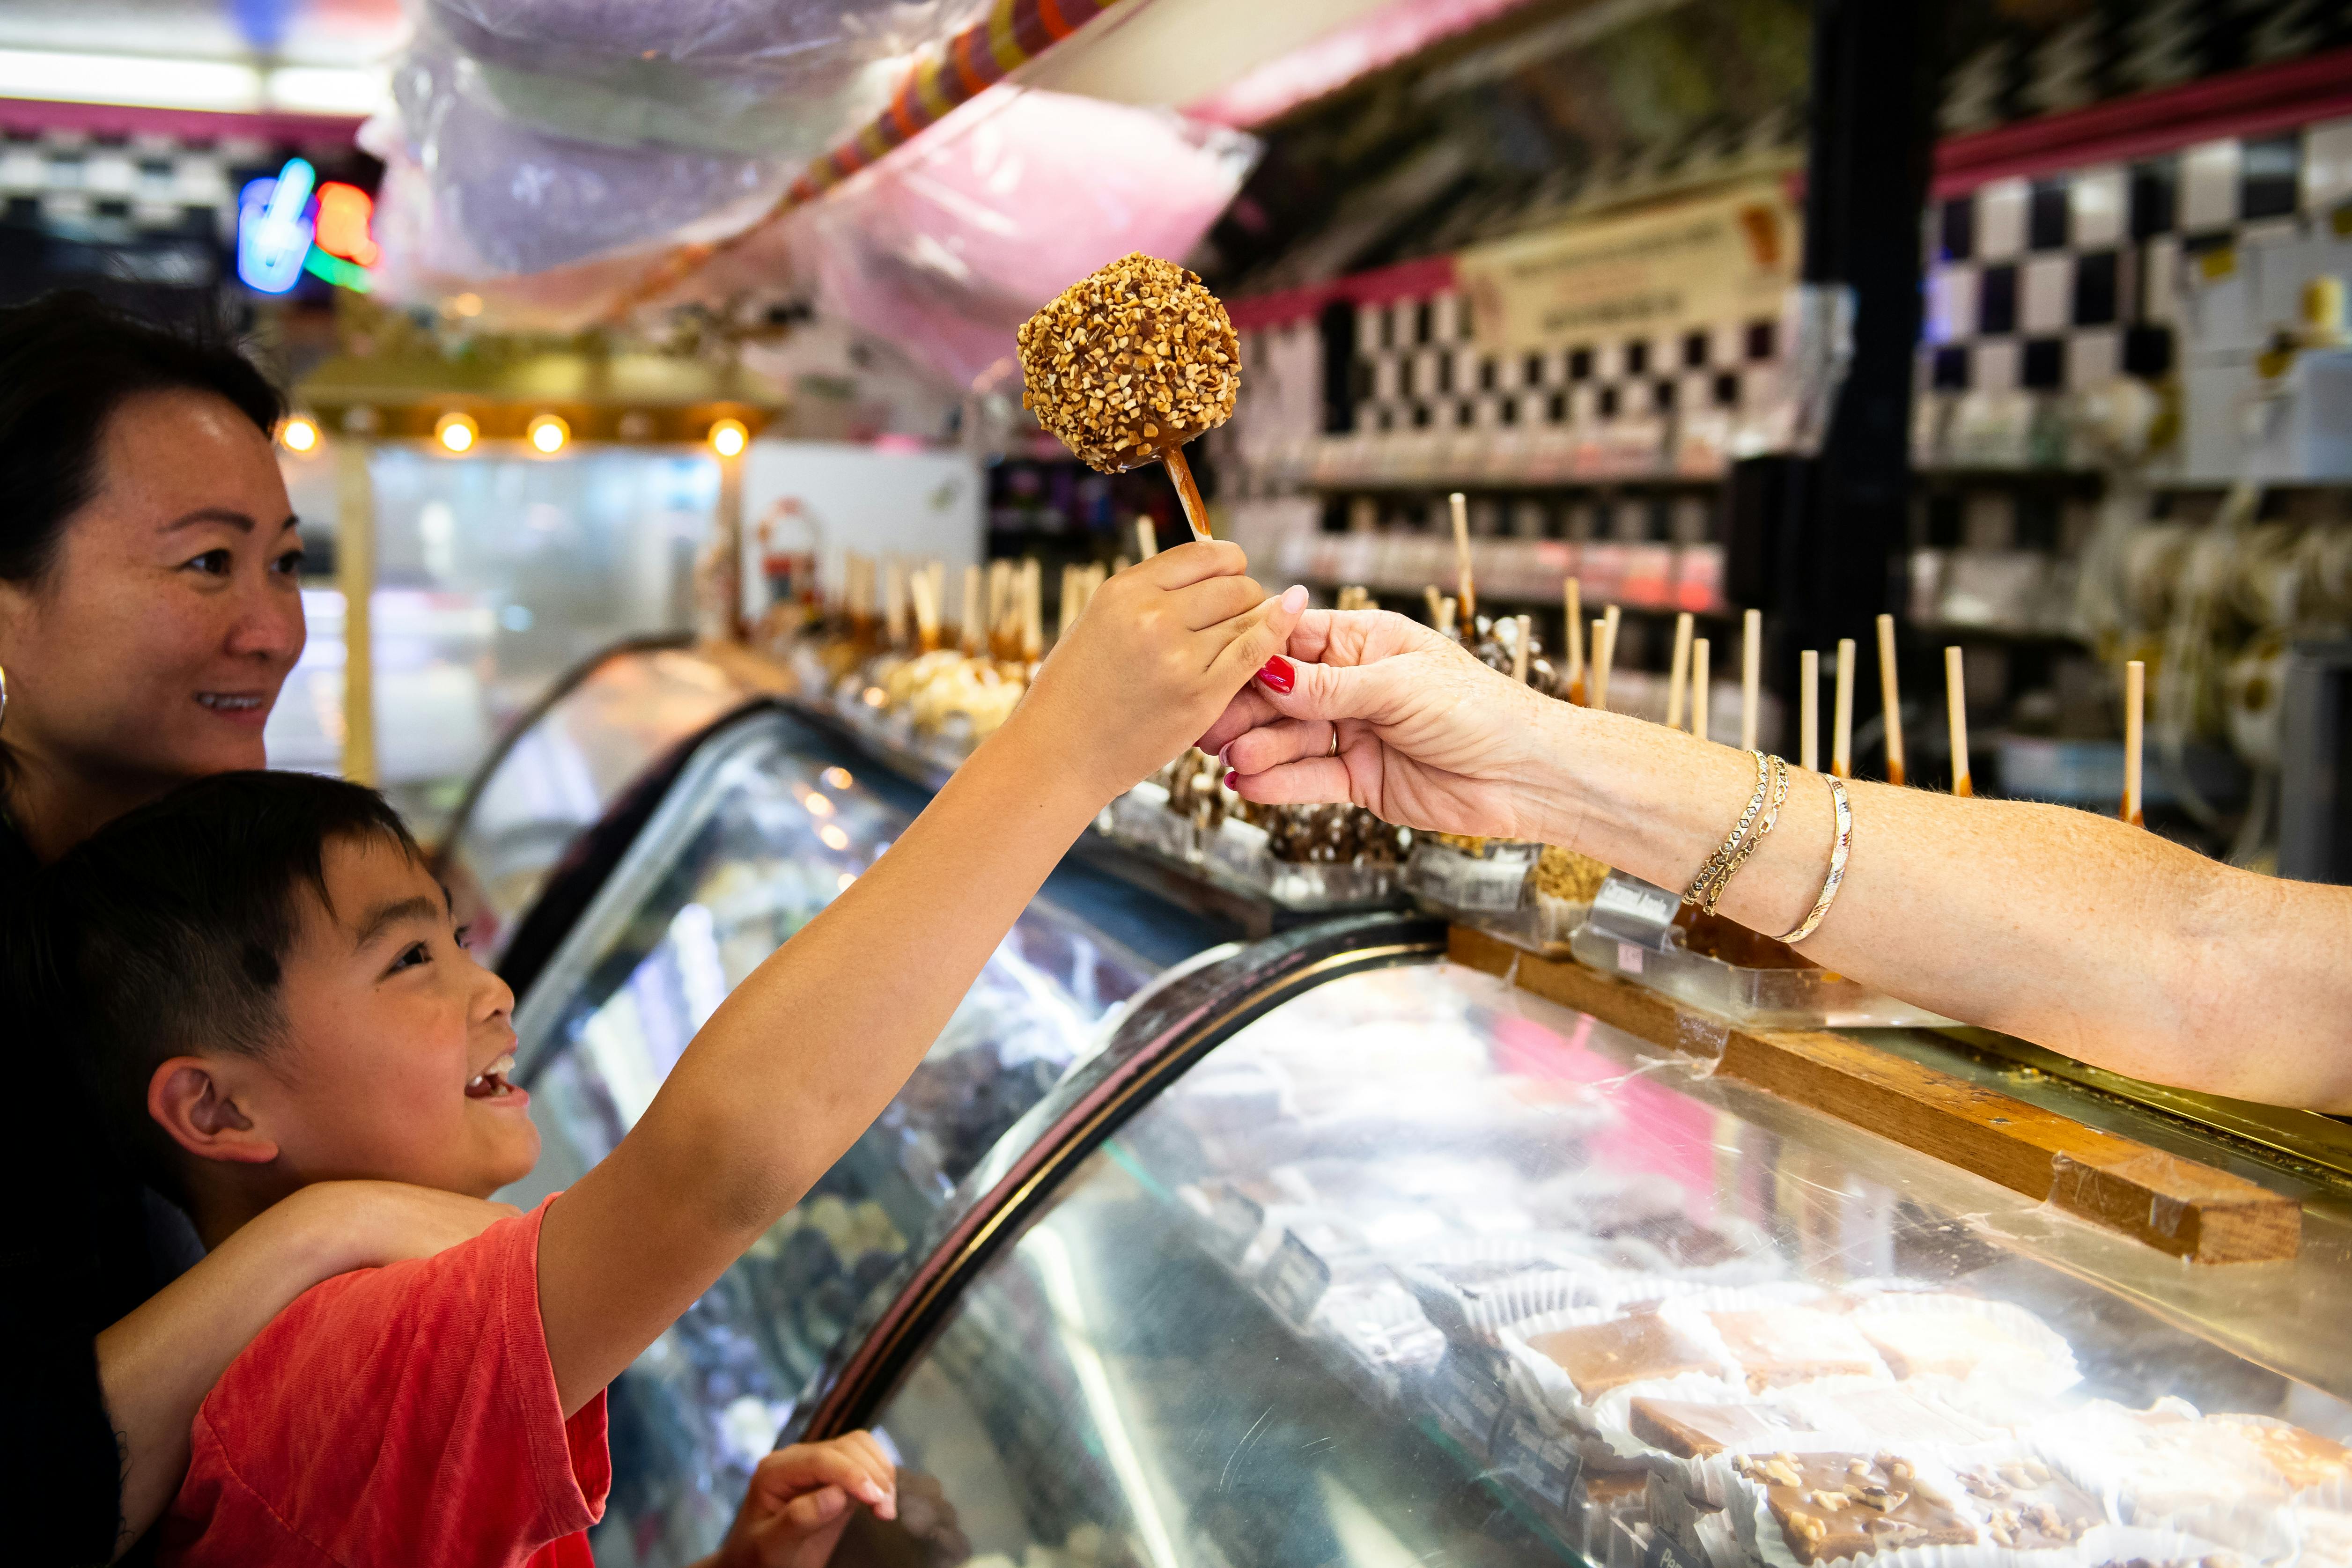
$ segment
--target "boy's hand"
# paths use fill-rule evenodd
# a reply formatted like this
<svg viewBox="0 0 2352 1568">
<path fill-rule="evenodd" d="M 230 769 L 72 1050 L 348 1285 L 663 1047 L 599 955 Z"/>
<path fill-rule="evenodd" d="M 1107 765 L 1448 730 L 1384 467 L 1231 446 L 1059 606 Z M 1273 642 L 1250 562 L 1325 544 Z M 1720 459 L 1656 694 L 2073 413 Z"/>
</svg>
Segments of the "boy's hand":
<svg viewBox="0 0 2352 1568">
<path fill-rule="evenodd" d="M 1077 769 L 1097 802 L 1107 802 L 1168 762 L 1205 731 L 1267 659 L 1283 649 L 1307 601 L 1303 587 L 1271 599 L 1244 572 L 1246 559 L 1230 542 L 1194 542 L 1171 549 L 1108 580 L 1038 673 L 1034 685 L 1013 716 L 1039 768 Z"/>
<path fill-rule="evenodd" d="M 822 1444 L 791 1446 L 766 1456 L 757 1467 L 736 1520 L 719 1551 L 698 1568 L 824 1568 L 852 1513 L 853 1501 L 866 1503 L 880 1520 L 896 1518 L 896 1469 L 869 1433 L 857 1431 Z"/>
</svg>

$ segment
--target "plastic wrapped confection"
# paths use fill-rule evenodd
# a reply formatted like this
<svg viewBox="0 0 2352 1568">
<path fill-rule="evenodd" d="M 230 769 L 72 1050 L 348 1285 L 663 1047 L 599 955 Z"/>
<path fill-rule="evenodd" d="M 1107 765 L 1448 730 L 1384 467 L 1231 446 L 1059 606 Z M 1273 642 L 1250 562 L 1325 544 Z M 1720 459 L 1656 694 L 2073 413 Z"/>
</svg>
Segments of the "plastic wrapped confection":
<svg viewBox="0 0 2352 1568">
<path fill-rule="evenodd" d="M 388 223 L 384 239 L 403 271 L 462 277 L 538 272 L 607 253 L 677 238 L 714 237 L 747 224 L 780 198 L 797 168 L 791 158 L 705 152 L 658 143 L 631 144 L 585 141 L 513 116 L 489 88 L 482 66 L 427 32 L 415 40 L 392 76 L 396 115 L 373 122 L 365 142 L 389 163 L 404 163 L 410 173 L 393 191 L 396 206 L 423 201 L 425 209 Z"/>
<path fill-rule="evenodd" d="M 768 100 L 835 91 L 866 68 L 944 37 L 985 14 L 988 0 L 668 0 L 653 6 L 632 0 L 411 0 L 411 11 L 488 66 L 571 78 L 584 86 L 677 105 L 724 121 Z"/>
<path fill-rule="evenodd" d="M 904 346 L 956 384 L 986 390 L 1017 374 L 1015 331 L 1069 282 L 1133 251 L 1180 256 L 1190 251 L 1231 201 L 1257 154 L 1254 138 L 1159 110 L 1136 109 L 1075 96 L 995 87 L 784 225 L 795 273 L 816 282 L 818 308 Z M 719 267 L 757 267 L 772 244 L 763 236 Z"/>
</svg>

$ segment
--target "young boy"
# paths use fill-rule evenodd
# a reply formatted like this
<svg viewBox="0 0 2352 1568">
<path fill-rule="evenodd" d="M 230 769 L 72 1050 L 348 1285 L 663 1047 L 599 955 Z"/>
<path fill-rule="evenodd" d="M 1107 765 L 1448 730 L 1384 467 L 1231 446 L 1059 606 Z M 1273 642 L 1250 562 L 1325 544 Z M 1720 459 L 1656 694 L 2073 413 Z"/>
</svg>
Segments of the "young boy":
<svg viewBox="0 0 2352 1568">
<path fill-rule="evenodd" d="M 608 1158 L 541 1207 L 431 1259 L 336 1277 L 297 1300 L 231 1365 L 198 1414 L 191 1470 L 163 1525 L 163 1561 L 184 1563 L 580 1564 L 608 1481 L 602 1390 L 839 1157 L 903 1084 L 989 956 L 1069 843 L 1103 805 L 1200 735 L 1286 638 L 1305 605 L 1303 589 L 1264 601 L 1234 546 L 1199 543 L 1167 551 L 1107 582 L 1020 705 L 877 864 L 731 994 L 681 1057 L 649 1109 Z M 399 820 L 369 790 L 300 775 L 237 774 L 201 781 L 106 829 L 51 871 L 44 893 L 53 1004 L 113 1124 L 188 1208 L 209 1245 L 308 1182 L 368 1176 L 485 1197 L 529 1171 L 540 1144 L 512 1069 L 511 993 L 470 958 Z M 738 1527 L 742 1560 L 809 1561 L 808 1538 L 837 1529 L 848 1495 L 889 1514 L 888 1469 L 868 1440 L 778 1466 Z"/>
</svg>

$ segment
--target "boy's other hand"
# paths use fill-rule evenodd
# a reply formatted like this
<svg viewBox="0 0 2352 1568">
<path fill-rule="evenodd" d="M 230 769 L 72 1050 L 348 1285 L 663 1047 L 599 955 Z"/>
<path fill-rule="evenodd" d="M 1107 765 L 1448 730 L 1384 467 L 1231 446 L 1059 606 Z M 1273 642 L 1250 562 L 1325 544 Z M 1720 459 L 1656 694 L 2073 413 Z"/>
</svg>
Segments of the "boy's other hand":
<svg viewBox="0 0 2352 1568">
<path fill-rule="evenodd" d="M 793 1445 L 767 1455 L 756 1469 L 736 1520 L 719 1551 L 697 1568 L 824 1568 L 856 1502 L 865 1504 L 881 1520 L 897 1516 L 896 1469 L 869 1433 L 859 1430 L 821 1444 Z"/>
<path fill-rule="evenodd" d="M 1303 587 L 1271 598 L 1245 573 L 1246 559 L 1238 547 L 1223 541 L 1192 542 L 1172 548 L 1108 580 L 1041 668 L 1032 690 L 1013 716 L 1039 768 L 1076 769 L 1097 800 L 1107 802 L 1168 762 L 1210 726 L 1267 659 L 1283 649 L 1307 602 Z"/>
</svg>

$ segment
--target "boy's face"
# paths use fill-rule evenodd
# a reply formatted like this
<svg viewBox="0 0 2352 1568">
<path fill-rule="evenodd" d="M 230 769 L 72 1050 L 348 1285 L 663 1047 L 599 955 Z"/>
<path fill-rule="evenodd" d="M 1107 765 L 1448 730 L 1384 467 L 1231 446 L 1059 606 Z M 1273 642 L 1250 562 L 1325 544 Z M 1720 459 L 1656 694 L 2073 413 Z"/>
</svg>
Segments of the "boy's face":
<svg viewBox="0 0 2352 1568">
<path fill-rule="evenodd" d="M 331 910 L 305 894 L 301 928 L 283 971 L 280 996 L 287 1026 L 285 1051 L 245 1091 L 245 1109 L 259 1132 L 278 1144 L 280 1169 L 300 1182 L 352 1177 L 398 1180 L 483 1197 L 530 1172 L 541 1143 L 527 1109 L 530 1095 L 502 1076 L 513 1069 L 512 993 L 459 945 L 443 889 L 394 844 L 372 838 L 329 842 L 322 862 Z"/>
</svg>

